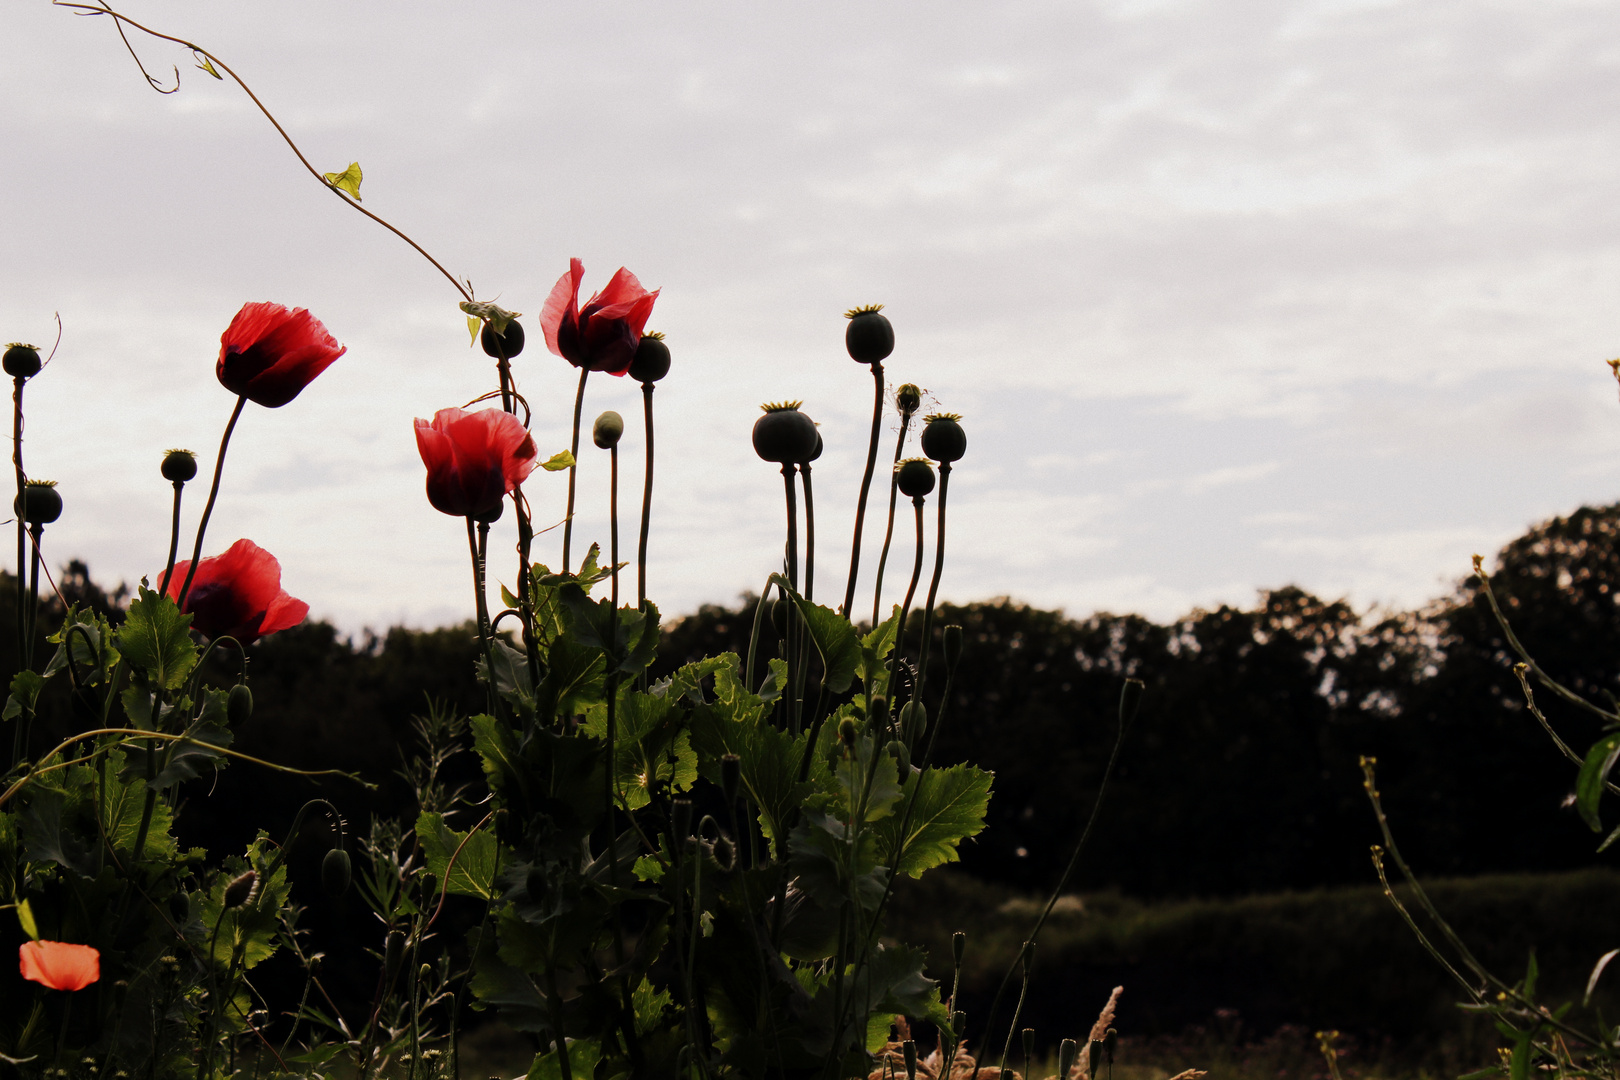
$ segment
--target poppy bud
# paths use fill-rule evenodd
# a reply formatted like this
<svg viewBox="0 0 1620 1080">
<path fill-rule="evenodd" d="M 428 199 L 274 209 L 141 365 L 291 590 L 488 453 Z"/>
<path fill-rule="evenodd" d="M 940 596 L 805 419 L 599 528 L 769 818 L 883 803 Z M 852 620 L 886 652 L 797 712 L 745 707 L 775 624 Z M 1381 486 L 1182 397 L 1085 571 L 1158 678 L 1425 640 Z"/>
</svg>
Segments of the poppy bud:
<svg viewBox="0 0 1620 1080">
<path fill-rule="evenodd" d="M 1033 1057 L 1035 1032 L 1033 1028 L 1025 1027 L 1021 1032 L 1024 1056 L 1027 1060 Z"/>
<path fill-rule="evenodd" d="M 959 969 L 962 963 L 965 951 L 966 936 L 964 932 L 958 931 L 953 934 L 952 945 L 954 966 Z"/>
<path fill-rule="evenodd" d="M 881 314 L 882 304 L 855 308 L 845 314 L 849 321 L 845 337 L 847 350 L 852 359 L 865 364 L 878 363 L 891 354 L 894 344 L 894 335 L 892 327 L 887 318 Z"/>
<path fill-rule="evenodd" d="M 178 891 L 169 897 L 168 906 L 171 919 L 177 927 L 183 928 L 190 922 L 190 897 L 185 891 Z"/>
<path fill-rule="evenodd" d="M 921 405 L 922 391 L 916 384 L 908 383 L 901 385 L 896 392 L 896 408 L 904 418 L 914 414 Z"/>
<path fill-rule="evenodd" d="M 902 707 L 899 718 L 901 733 L 908 745 L 915 745 L 927 728 L 928 719 L 926 706 L 922 702 L 914 700 L 908 702 Z"/>
<path fill-rule="evenodd" d="M 541 867 L 535 866 L 528 871 L 525 880 L 525 889 L 530 900 L 535 903 L 543 903 L 547 893 L 547 882 L 545 873 Z"/>
<path fill-rule="evenodd" d="M 521 353 L 525 344 L 525 333 L 520 323 L 513 319 L 507 323 L 504 333 L 497 334 L 492 322 L 485 322 L 480 335 L 480 340 L 483 350 L 491 357 L 503 356 L 508 359 L 515 357 Z"/>
<path fill-rule="evenodd" d="M 385 982 L 391 983 L 399 971 L 405 958 L 406 953 L 407 937 L 402 931 L 394 930 L 388 934 L 385 943 L 384 962 Z"/>
<path fill-rule="evenodd" d="M 952 624 L 944 627 L 943 632 L 943 655 L 948 668 L 955 668 L 960 659 L 963 639 L 963 630 L 960 625 Z"/>
<path fill-rule="evenodd" d="M 32 526 L 52 523 L 59 518 L 63 507 L 62 500 L 54 481 L 28 480 L 19 499 L 14 499 L 14 511 Z"/>
<path fill-rule="evenodd" d="M 910 755 L 905 743 L 899 739 L 889 741 L 885 748 L 888 753 L 896 759 L 900 771 L 903 776 L 910 770 Z"/>
<path fill-rule="evenodd" d="M 36 346 L 18 342 L 9 343 L 0 363 L 6 373 L 16 378 L 28 379 L 38 373 L 43 368 Z"/>
<path fill-rule="evenodd" d="M 965 1011 L 960 1010 L 952 1011 L 951 1018 L 951 1029 L 954 1036 L 960 1041 L 964 1038 L 967 1017 Z"/>
<path fill-rule="evenodd" d="M 1111 1067 L 1113 1062 L 1115 1048 L 1118 1036 L 1117 1028 L 1109 1027 L 1105 1033 L 1103 1043 L 1104 1054 L 1106 1063 Z"/>
<path fill-rule="evenodd" d="M 955 414 L 941 413 L 927 417 L 921 437 L 922 449 L 929 458 L 942 463 L 950 463 L 958 460 L 965 454 L 966 436 L 959 422 L 961 417 Z"/>
<path fill-rule="evenodd" d="M 229 882 L 223 894 L 223 906 L 228 909 L 239 907 L 249 903 L 255 894 L 259 876 L 255 870 L 249 870 Z"/>
<path fill-rule="evenodd" d="M 853 718 L 845 717 L 839 722 L 838 733 L 840 739 L 846 748 L 853 748 L 858 732 L 858 726 Z"/>
<path fill-rule="evenodd" d="M 1090 1077 L 1095 1078 L 1098 1073 L 1098 1067 L 1101 1063 L 1103 1044 L 1101 1040 L 1091 1040 L 1088 1045 L 1087 1052 L 1087 1070 Z"/>
<path fill-rule="evenodd" d="M 332 898 L 338 898 L 345 894 L 350 884 L 352 873 L 351 858 L 340 845 L 329 850 L 323 859 L 321 869 L 322 889 Z"/>
<path fill-rule="evenodd" d="M 247 685 L 238 683 L 230 690 L 227 702 L 227 723 L 234 727 L 243 724 L 251 717 L 253 710 L 253 699 L 251 691 Z"/>
<path fill-rule="evenodd" d="M 1057 1080 L 1067 1080 L 1073 1069 L 1078 1050 L 1077 1041 L 1071 1038 L 1062 1040 L 1059 1050 Z"/>
<path fill-rule="evenodd" d="M 897 483 L 900 491 L 908 497 L 915 499 L 925 497 L 934 489 L 936 481 L 934 470 L 929 461 L 923 458 L 912 458 L 902 462 L 896 469 Z"/>
<path fill-rule="evenodd" d="M 670 352 L 662 334 L 657 332 L 643 334 L 627 373 L 633 379 L 644 384 L 653 383 L 661 379 L 668 373 L 671 361 Z"/>
<path fill-rule="evenodd" d="M 868 711 L 869 720 L 874 730 L 881 730 L 887 727 L 888 721 L 888 699 L 881 694 L 872 698 Z"/>
<path fill-rule="evenodd" d="M 691 832 L 692 810 L 692 802 L 688 799 L 674 799 L 672 805 L 672 828 L 677 839 L 683 839 L 689 836 Z"/>
<path fill-rule="evenodd" d="M 906 1040 L 902 1045 L 902 1051 L 907 1080 L 915 1080 L 917 1073 L 917 1048 L 914 1040 Z"/>
<path fill-rule="evenodd" d="M 175 483 L 185 483 L 194 478 L 197 472 L 197 461 L 193 452 L 183 449 L 171 449 L 166 451 L 160 467 L 161 474 L 165 479 Z"/>
<path fill-rule="evenodd" d="M 817 434 L 814 422 L 805 414 L 799 411 L 800 401 L 769 403 L 762 406 L 764 413 L 756 422 L 752 431 L 752 441 L 757 454 L 764 460 L 777 463 L 796 463 L 808 460 L 815 451 Z"/>
<path fill-rule="evenodd" d="M 731 872 L 736 866 L 736 845 L 723 833 L 714 843 L 712 847 L 712 855 L 721 871 Z"/>
<path fill-rule="evenodd" d="M 726 753 L 721 760 L 721 787 L 728 806 L 734 803 L 737 797 L 740 785 L 740 757 L 733 753 Z"/>
<path fill-rule="evenodd" d="M 623 417 L 615 411 L 610 410 L 601 414 L 594 423 L 592 433 L 593 441 L 598 448 L 609 449 L 617 445 L 624 431 Z"/>
</svg>

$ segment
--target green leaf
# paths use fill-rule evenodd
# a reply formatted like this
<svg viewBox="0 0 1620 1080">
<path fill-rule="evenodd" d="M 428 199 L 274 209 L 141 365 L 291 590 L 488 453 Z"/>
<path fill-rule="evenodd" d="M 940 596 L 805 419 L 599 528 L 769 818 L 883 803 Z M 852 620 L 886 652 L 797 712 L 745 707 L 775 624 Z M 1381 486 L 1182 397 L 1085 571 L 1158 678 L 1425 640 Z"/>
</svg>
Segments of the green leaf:
<svg viewBox="0 0 1620 1080">
<path fill-rule="evenodd" d="M 354 199 L 357 203 L 361 201 L 360 188 L 364 175 L 358 162 L 351 162 L 347 169 L 339 173 L 326 173 L 322 175 L 327 184 Z"/>
<path fill-rule="evenodd" d="M 1620 732 L 1614 732 L 1600 739 L 1591 747 L 1579 771 L 1576 782 L 1576 805 L 1581 817 L 1595 833 L 1602 829 L 1598 813 L 1598 806 L 1605 789 L 1605 784 L 1620 755 Z"/>
<path fill-rule="evenodd" d="M 665 869 L 664 865 L 651 855 L 644 855 L 637 858 L 633 867 L 633 874 L 639 880 L 645 882 L 657 882 L 663 879 Z"/>
<path fill-rule="evenodd" d="M 172 599 L 141 586 L 136 600 L 131 604 L 125 621 L 118 633 L 118 645 L 123 658 L 142 675 L 150 687 L 174 690 L 182 684 L 197 662 L 197 650 L 189 635 L 192 615 L 182 614 Z"/>
<path fill-rule="evenodd" d="M 1589 1006 L 1597 984 L 1607 965 L 1613 960 L 1616 955 L 1620 955 L 1620 949 L 1612 949 L 1601 956 L 1594 966 L 1587 983 L 1583 1002 L 1583 1006 Z"/>
<path fill-rule="evenodd" d="M 216 963 L 227 964 L 238 954 L 244 967 L 251 968 L 276 953 L 279 947 L 279 911 L 286 905 L 289 889 L 285 864 L 279 867 L 267 882 L 262 872 L 273 859 L 272 849 L 276 846 L 262 831 L 247 849 L 244 857 L 228 857 L 203 896 L 194 895 L 194 910 L 200 908 L 201 924 L 211 929 L 208 937 L 195 943 L 199 951 L 208 956 L 208 944 L 212 944 L 212 956 Z M 231 881 L 251 868 L 261 875 L 251 902 L 233 908 L 224 907 L 224 894 Z M 217 925 L 219 929 L 216 935 L 211 930 Z"/>
<path fill-rule="evenodd" d="M 894 605 L 891 615 L 860 640 L 861 652 L 856 674 L 865 688 L 868 699 L 887 690 L 888 670 L 885 659 L 894 648 L 900 617 L 900 605 Z"/>
<path fill-rule="evenodd" d="M 851 686 L 861 655 L 861 643 L 852 624 L 832 609 L 813 604 L 791 589 L 780 575 L 772 575 L 771 582 L 784 588 L 797 607 L 823 662 L 824 672 L 822 683 L 831 693 L 842 693 Z"/>
<path fill-rule="evenodd" d="M 476 344 L 481 333 L 482 323 L 479 319 L 473 316 L 469 315 L 466 320 L 470 336 L 470 347 Z"/>
<path fill-rule="evenodd" d="M 197 50 L 193 50 L 196 61 L 196 67 L 218 80 L 223 81 L 223 77 L 213 66 L 209 58 Z"/>
<path fill-rule="evenodd" d="M 499 894 L 494 885 L 498 870 L 496 837 L 485 828 L 467 834 L 447 828 L 442 814 L 425 812 L 418 817 L 415 827 L 417 838 L 423 849 L 427 872 L 434 876 L 449 893 L 487 900 L 496 899 Z"/>
<path fill-rule="evenodd" d="M 958 860 L 959 842 L 978 834 L 985 826 L 985 816 L 990 799 L 993 774 L 965 764 L 943 769 L 929 769 L 907 778 L 900 808 L 875 826 L 883 837 L 887 862 L 895 871 L 917 878 L 931 868 Z M 911 815 L 901 836 L 902 819 L 906 818 L 908 804 Z"/>
<path fill-rule="evenodd" d="M 576 1080 L 588 1080 L 593 1074 L 601 1055 L 600 1045 L 593 1039 L 583 1038 L 565 1040 L 572 1077 Z M 547 1053 L 537 1056 L 527 1075 L 526 1080 L 562 1080 L 561 1063 L 557 1051 L 554 1049 Z"/>
<path fill-rule="evenodd" d="M 183 740 L 166 742 L 158 757 L 158 769 L 149 786 L 160 791 L 200 775 L 206 769 L 218 768 L 225 763 L 225 756 L 219 751 L 233 743 L 234 735 L 227 724 L 226 709 L 228 690 L 207 690 L 202 714 L 186 728 Z M 126 773 L 134 766 L 126 766 Z"/>
<path fill-rule="evenodd" d="M 695 704 L 704 704 L 702 685 L 704 680 L 714 676 L 723 669 L 730 669 L 734 676 L 740 662 L 737 654 L 729 652 L 684 665 L 669 676 L 651 687 L 651 693 L 657 696 L 666 696 L 673 700 L 688 698 Z"/>
<path fill-rule="evenodd" d="M 29 900 L 25 898 L 17 904 L 17 914 L 20 926 L 27 937 L 32 940 L 38 940 L 39 932 L 35 918 L 31 908 Z"/>
<path fill-rule="evenodd" d="M 1533 998 L 1538 977 L 1539 970 L 1533 946 L 1530 951 L 1526 974 L 1523 984 L 1523 993 L 1526 998 Z"/>
<path fill-rule="evenodd" d="M 697 754 L 693 751 L 682 713 L 672 698 L 641 693 L 626 688 L 620 694 L 617 708 L 614 753 L 616 795 L 628 810 L 638 809 L 650 803 L 652 786 L 656 783 L 669 784 L 676 793 L 690 789 L 697 777 Z M 605 701 L 589 709 L 583 731 L 597 740 L 606 738 L 606 706 Z"/>
<path fill-rule="evenodd" d="M 557 453 L 539 464 L 542 469 L 549 472 L 561 471 L 573 467 L 576 463 L 574 456 L 570 451 L 565 450 Z"/>
<path fill-rule="evenodd" d="M 32 713 L 37 706 L 38 697 L 46 682 L 45 677 L 31 670 L 25 670 L 17 673 L 12 680 L 10 688 L 11 692 L 3 711 L 0 715 L 0 720 L 12 720 L 26 712 Z"/>
</svg>

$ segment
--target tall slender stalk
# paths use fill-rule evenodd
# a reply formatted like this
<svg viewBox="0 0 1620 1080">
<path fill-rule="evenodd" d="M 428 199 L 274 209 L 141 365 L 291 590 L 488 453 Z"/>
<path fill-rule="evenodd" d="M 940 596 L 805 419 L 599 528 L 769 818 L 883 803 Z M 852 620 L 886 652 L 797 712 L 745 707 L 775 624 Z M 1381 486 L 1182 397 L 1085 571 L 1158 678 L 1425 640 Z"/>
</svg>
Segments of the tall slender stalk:
<svg viewBox="0 0 1620 1080">
<path fill-rule="evenodd" d="M 619 604 L 619 582 L 620 570 L 619 566 L 618 515 L 618 477 L 619 473 L 617 441 L 610 448 L 610 564 L 612 568 L 611 575 L 611 601 L 616 617 Z M 609 708 L 611 716 L 612 705 L 610 701 Z"/>
<path fill-rule="evenodd" d="M 903 655 L 904 635 L 911 605 L 921 575 L 924 553 L 924 513 L 925 497 L 917 496 L 912 499 L 915 519 L 915 551 L 913 568 L 904 600 L 901 606 L 894 647 L 891 652 L 890 673 L 888 684 L 888 692 L 893 714 L 897 716 L 900 703 L 896 698 L 894 683 Z"/>
<path fill-rule="evenodd" d="M 796 708 L 796 675 L 799 668 L 797 642 L 798 613 L 791 604 L 785 611 L 783 631 L 783 658 L 790 664 L 785 696 L 788 723 L 791 731 L 797 734 L 799 717 Z M 783 462 L 781 470 L 784 480 L 787 517 L 787 531 L 785 557 L 789 585 L 796 591 L 798 587 L 798 544 L 796 490 L 794 476 L 795 464 Z"/>
<path fill-rule="evenodd" d="M 884 395 L 884 379 L 881 361 L 873 361 L 870 366 L 874 380 L 874 405 L 869 444 L 869 451 L 861 486 L 853 534 L 849 573 L 841 613 L 848 617 L 852 616 L 852 606 L 858 575 L 861 539 L 869 490 L 874 470 L 880 436 L 880 427 Z"/>
<path fill-rule="evenodd" d="M 28 526 L 31 539 L 27 635 L 25 654 L 27 668 L 32 669 L 35 639 L 37 634 L 39 605 L 39 577 L 41 561 L 40 545 L 44 527 L 42 523 L 36 522 Z"/>
<path fill-rule="evenodd" d="M 903 410 L 901 427 L 895 446 L 894 459 L 895 471 L 891 472 L 890 493 L 886 529 L 875 579 L 872 626 L 877 627 L 880 621 L 883 576 L 892 539 L 898 492 L 898 468 L 913 412 Z"/>
<path fill-rule="evenodd" d="M 23 512 L 23 495 L 26 481 L 22 455 L 23 397 L 26 378 L 19 376 L 14 378 L 13 458 L 15 474 L 16 499 L 15 505 L 17 560 L 16 580 L 17 592 L 16 617 L 18 670 L 26 669 L 27 635 L 26 610 L 23 603 L 23 593 L 27 553 L 26 528 Z"/>
<path fill-rule="evenodd" d="M 166 566 L 160 585 L 159 595 L 166 595 L 177 556 L 182 504 L 182 495 L 185 481 L 173 481 L 174 492 L 171 527 L 171 537 Z"/>
<path fill-rule="evenodd" d="M 815 524 L 810 461 L 800 465 L 800 474 L 803 486 L 805 515 L 805 582 L 804 595 L 806 600 L 813 600 L 815 553 Z"/>
<path fill-rule="evenodd" d="M 654 432 L 653 395 L 655 384 L 649 381 L 643 383 L 645 451 L 644 486 L 641 512 L 638 551 L 638 608 L 644 608 L 646 600 L 646 576 L 647 552 L 650 529 L 650 511 L 654 474 Z"/>
<path fill-rule="evenodd" d="M 209 496 L 199 523 L 192 556 L 188 572 L 177 599 L 177 606 L 183 607 L 199 565 L 205 533 L 218 495 L 223 467 L 232 433 L 248 399 L 243 394 L 238 399 L 223 434 L 212 479 Z"/>
<path fill-rule="evenodd" d="M 561 572 L 566 573 L 572 572 L 570 559 L 572 530 L 573 524 L 583 398 L 590 369 L 582 366 L 579 380 L 573 414 L 571 452 L 575 462 L 569 466 L 567 500 L 564 523 L 563 546 Z"/>
<path fill-rule="evenodd" d="M 484 655 L 488 680 L 486 687 L 490 711 L 494 713 L 496 698 L 495 683 L 485 585 L 483 559 L 473 517 L 468 516 L 466 520 L 470 557 L 472 565 L 476 616 L 481 646 Z M 482 526 L 486 538 L 488 527 L 486 523 Z"/>
<path fill-rule="evenodd" d="M 935 562 L 926 602 L 920 647 L 920 666 L 915 697 L 919 699 L 926 684 L 931 651 L 931 632 L 935 610 L 938 586 L 942 575 L 945 551 L 947 495 L 951 465 L 950 461 L 940 461 L 939 466 L 939 497 L 937 505 L 937 514 L 935 544 Z"/>
</svg>

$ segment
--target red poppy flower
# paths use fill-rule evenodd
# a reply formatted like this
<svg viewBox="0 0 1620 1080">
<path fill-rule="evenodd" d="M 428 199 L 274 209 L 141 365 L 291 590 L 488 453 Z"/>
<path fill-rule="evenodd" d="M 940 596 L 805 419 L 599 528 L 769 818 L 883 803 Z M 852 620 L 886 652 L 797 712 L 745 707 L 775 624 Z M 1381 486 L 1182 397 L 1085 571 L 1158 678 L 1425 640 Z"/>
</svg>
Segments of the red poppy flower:
<svg viewBox="0 0 1620 1080">
<path fill-rule="evenodd" d="M 577 366 L 622 376 L 631 364 L 659 291 L 646 292 L 634 275 L 621 267 L 605 288 L 590 299 L 582 310 L 578 306 L 579 284 L 584 272 L 581 260 L 572 258 L 570 270 L 557 281 L 539 316 L 549 350 Z"/>
<path fill-rule="evenodd" d="M 532 439 L 516 416 L 493 408 L 470 413 L 458 408 L 439 409 L 431 422 L 416 418 L 415 433 L 420 455 L 428 470 L 426 486 L 429 503 L 445 514 L 480 518 L 499 512 L 503 497 L 532 472 L 539 459 Z"/>
<path fill-rule="evenodd" d="M 23 978 L 57 990 L 76 991 L 99 980 L 100 974 L 99 951 L 91 946 L 43 940 L 27 941 L 20 948 L 20 972 Z"/>
<path fill-rule="evenodd" d="M 231 636 L 247 644 L 269 634 L 298 625 L 307 616 L 309 604 L 290 596 L 281 586 L 281 567 L 276 557 L 250 541 L 242 538 L 221 554 L 201 560 L 182 610 L 193 615 L 192 627 L 209 637 Z M 177 561 L 166 592 L 172 598 L 177 598 L 190 568 L 190 560 Z"/>
<path fill-rule="evenodd" d="M 220 382 L 234 394 L 243 395 L 261 406 L 276 408 L 291 402 L 309 383 L 346 351 L 307 309 L 292 309 L 270 302 L 249 302 L 242 307 L 223 334 L 216 372 Z"/>
</svg>

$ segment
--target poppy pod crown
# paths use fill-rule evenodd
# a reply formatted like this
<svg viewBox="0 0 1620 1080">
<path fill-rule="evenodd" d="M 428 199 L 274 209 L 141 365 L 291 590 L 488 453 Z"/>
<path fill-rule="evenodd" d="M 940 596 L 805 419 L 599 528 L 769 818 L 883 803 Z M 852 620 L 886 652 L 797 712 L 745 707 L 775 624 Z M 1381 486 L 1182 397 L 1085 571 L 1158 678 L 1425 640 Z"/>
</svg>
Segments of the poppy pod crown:
<svg viewBox="0 0 1620 1080">
<path fill-rule="evenodd" d="M 548 349 L 577 367 L 619 375 L 626 373 L 634 358 L 660 290 L 646 291 L 633 273 L 621 267 L 605 287 L 580 308 L 577 297 L 584 271 L 582 261 L 576 258 L 570 260 L 570 268 L 555 285 L 542 310 L 540 317 Z"/>
</svg>

